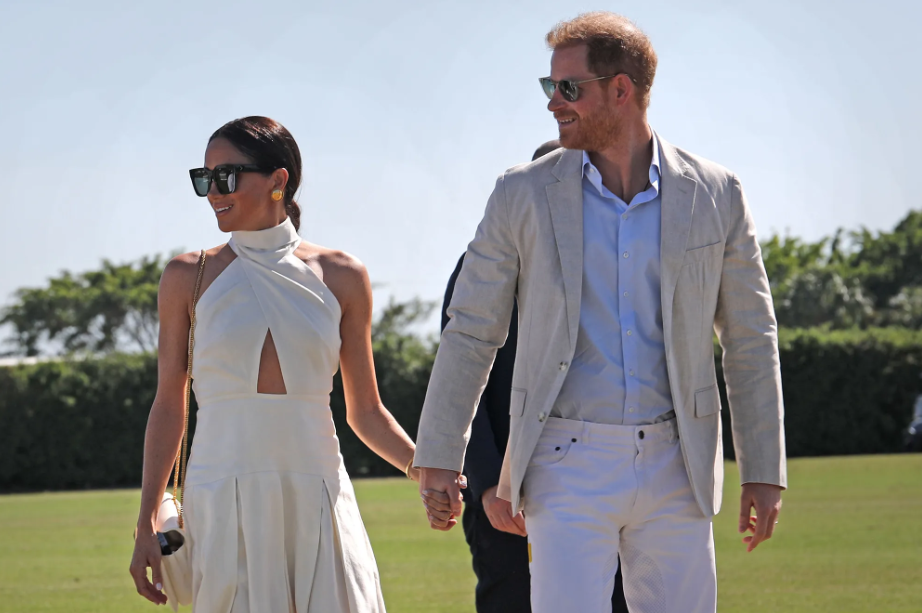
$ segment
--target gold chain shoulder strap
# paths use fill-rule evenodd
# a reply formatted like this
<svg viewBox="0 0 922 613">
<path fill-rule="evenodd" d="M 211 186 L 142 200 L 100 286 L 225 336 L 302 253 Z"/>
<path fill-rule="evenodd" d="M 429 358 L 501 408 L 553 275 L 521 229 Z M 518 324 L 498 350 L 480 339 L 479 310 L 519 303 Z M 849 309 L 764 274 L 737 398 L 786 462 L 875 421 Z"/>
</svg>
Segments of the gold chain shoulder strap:
<svg viewBox="0 0 922 613">
<path fill-rule="evenodd" d="M 192 375 L 196 320 L 196 308 L 207 254 L 203 248 L 200 255 L 198 272 L 193 295 L 188 346 L 187 373 L 185 395 L 184 428 L 181 446 L 174 464 L 173 493 L 174 504 L 176 504 L 179 517 L 179 527 L 184 529 L 184 520 L 182 508 L 184 489 L 188 447 L 188 430 L 191 396 Z"/>
</svg>

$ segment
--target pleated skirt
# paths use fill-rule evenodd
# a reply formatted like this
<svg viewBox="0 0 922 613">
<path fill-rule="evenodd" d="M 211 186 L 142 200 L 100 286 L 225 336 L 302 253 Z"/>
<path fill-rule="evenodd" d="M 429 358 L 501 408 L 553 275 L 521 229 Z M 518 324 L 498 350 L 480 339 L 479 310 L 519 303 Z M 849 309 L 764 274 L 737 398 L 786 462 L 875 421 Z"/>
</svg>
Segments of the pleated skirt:
<svg viewBox="0 0 922 613">
<path fill-rule="evenodd" d="M 258 450 L 263 444 L 227 445 L 228 425 L 236 411 L 226 406 L 220 411 L 221 428 L 208 428 L 216 418 L 215 412 L 200 414 L 184 501 L 187 540 L 192 560 L 193 612 L 198 613 L 385 613 L 376 562 L 354 496 L 354 489 L 343 467 L 334 433 L 335 450 L 329 445 L 329 433 L 318 427 L 301 439 L 307 456 L 323 454 L 313 460 L 288 447 L 288 453 L 279 454 L 279 448 Z M 292 432 L 266 432 L 266 423 L 289 421 L 289 428 L 299 420 L 284 420 L 285 403 L 274 402 L 275 419 L 261 419 L 256 434 L 257 441 L 281 441 Z M 286 459 L 270 464 L 291 464 L 319 468 L 322 474 L 292 470 L 269 470 L 266 461 L 275 454 Z M 237 449 L 236 458 L 214 464 L 218 450 Z M 203 482 L 205 475 L 226 471 L 230 463 L 237 473 Z M 304 406 L 292 407 L 304 420 Z M 240 470 L 247 465 L 261 469 L 250 472 Z M 260 459 L 252 462 L 241 460 L 241 455 Z"/>
</svg>

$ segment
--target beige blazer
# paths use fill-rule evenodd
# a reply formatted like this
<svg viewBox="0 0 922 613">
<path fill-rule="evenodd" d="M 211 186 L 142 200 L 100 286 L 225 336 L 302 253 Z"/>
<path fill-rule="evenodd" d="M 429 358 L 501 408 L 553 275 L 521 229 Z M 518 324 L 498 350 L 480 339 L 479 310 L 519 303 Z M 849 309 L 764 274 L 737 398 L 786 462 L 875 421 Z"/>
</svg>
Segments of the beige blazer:
<svg viewBox="0 0 922 613">
<path fill-rule="evenodd" d="M 518 511 L 523 508 L 521 487 L 529 460 L 566 375 L 577 341 L 583 266 L 583 235 L 581 151 L 559 150 L 536 161 L 507 170 L 498 180 L 473 241 L 469 246 L 448 313 L 451 319 L 442 336 L 419 425 L 415 465 L 461 471 L 472 419 L 498 347 L 505 342 L 514 297 L 518 297 L 519 333 L 510 409 L 511 429 L 498 492 Z M 776 321 L 755 227 L 738 178 L 727 169 L 679 149 L 661 139 L 663 171 L 661 181 L 661 266 L 662 312 L 668 372 L 684 460 L 698 504 L 706 517 L 718 513 L 721 504 L 723 468 L 720 404 L 714 363 L 713 330 L 721 342 L 735 448 L 742 481 L 786 485 L 786 465 Z"/>
</svg>

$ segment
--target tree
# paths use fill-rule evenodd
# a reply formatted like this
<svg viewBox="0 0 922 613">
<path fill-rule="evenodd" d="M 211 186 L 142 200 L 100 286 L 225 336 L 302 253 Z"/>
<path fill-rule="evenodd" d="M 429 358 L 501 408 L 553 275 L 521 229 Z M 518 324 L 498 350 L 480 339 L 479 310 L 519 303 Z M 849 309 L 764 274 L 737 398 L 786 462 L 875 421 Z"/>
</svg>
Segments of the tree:
<svg viewBox="0 0 922 613">
<path fill-rule="evenodd" d="M 62 350 L 66 353 L 79 352 L 105 353 L 118 349 L 149 351 L 156 348 L 158 332 L 157 291 L 165 260 L 162 256 L 146 257 L 134 263 L 116 264 L 104 259 L 101 269 L 74 275 L 66 271 L 51 279 L 46 287 L 21 289 L 16 292 L 14 303 L 0 311 L 0 324 L 11 325 L 15 333 L 8 342 L 14 346 L 8 354 L 33 356 Z"/>
<path fill-rule="evenodd" d="M 855 327 L 865 328 L 876 320 L 873 302 L 867 295 L 859 280 L 853 277 L 844 277 L 833 267 L 812 266 L 791 278 L 773 299 L 779 326 L 798 328 L 825 326 L 835 329 L 843 329 Z"/>
<path fill-rule="evenodd" d="M 852 247 L 843 245 L 842 234 L 841 229 L 831 238 L 825 238 L 815 243 L 808 243 L 794 237 L 780 237 L 776 235 L 762 244 L 763 258 L 770 283 L 777 318 L 780 326 L 802 328 L 825 325 L 834 328 L 864 327 L 874 320 L 873 300 L 869 297 L 856 273 L 847 264 Z"/>
<path fill-rule="evenodd" d="M 875 298 L 877 308 L 884 308 L 897 296 L 909 288 L 922 286 L 922 211 L 910 211 L 906 217 L 900 221 L 892 232 L 882 232 L 875 236 L 865 229 L 852 235 L 859 248 L 850 259 L 849 263 L 862 278 L 864 284 Z"/>
<path fill-rule="evenodd" d="M 763 260 L 773 293 L 777 291 L 783 293 L 789 283 L 800 274 L 810 268 L 825 266 L 829 258 L 824 251 L 830 239 L 823 239 L 816 243 L 807 243 L 798 238 L 789 236 L 781 237 L 776 234 L 761 244 Z"/>
<path fill-rule="evenodd" d="M 873 233 L 866 229 L 846 234 L 840 229 L 832 238 L 826 238 L 814 243 L 807 243 L 795 238 L 774 236 L 762 244 L 763 256 L 780 326 L 801 328 L 819 326 L 836 329 L 877 326 L 922 327 L 922 211 L 910 211 L 891 232 Z"/>
</svg>

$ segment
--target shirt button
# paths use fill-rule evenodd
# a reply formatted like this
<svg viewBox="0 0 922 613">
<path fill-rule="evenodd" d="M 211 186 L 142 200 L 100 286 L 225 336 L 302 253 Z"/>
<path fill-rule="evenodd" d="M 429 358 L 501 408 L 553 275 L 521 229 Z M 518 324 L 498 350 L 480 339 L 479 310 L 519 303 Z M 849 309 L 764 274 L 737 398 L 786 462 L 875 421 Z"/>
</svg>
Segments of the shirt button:
<svg viewBox="0 0 922 613">
<path fill-rule="evenodd" d="M 624 259 L 629 257 L 629 254 L 626 250 L 623 254 Z"/>
<path fill-rule="evenodd" d="M 632 336 L 632 331 L 630 330 L 628 330 L 626 334 L 629 336 Z"/>
<path fill-rule="evenodd" d="M 629 214 L 625 213 L 622 215 L 622 219 L 628 219 L 628 215 Z"/>
<path fill-rule="evenodd" d="M 629 373 L 630 376 L 634 376 L 634 370 L 630 370 Z"/>
<path fill-rule="evenodd" d="M 547 415 L 543 412 L 538 415 L 538 421 L 543 423 L 544 422 L 546 421 Z"/>
<path fill-rule="evenodd" d="M 560 371 L 564 371 L 567 369 L 568 365 L 568 363 L 566 362 L 561 362 L 559 365 L 559 369 Z"/>
<path fill-rule="evenodd" d="M 630 407 L 629 410 L 630 413 L 634 413 L 635 412 L 635 408 L 634 407 Z"/>
<path fill-rule="evenodd" d="M 629 294 L 626 290 L 624 293 L 623 291 L 623 296 L 626 297 L 628 297 Z"/>
</svg>

